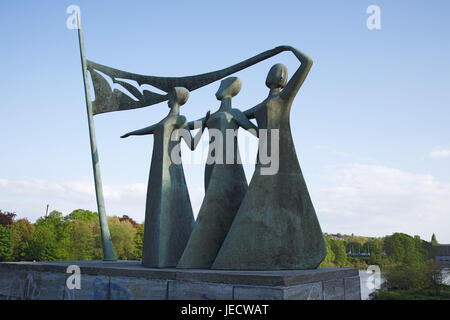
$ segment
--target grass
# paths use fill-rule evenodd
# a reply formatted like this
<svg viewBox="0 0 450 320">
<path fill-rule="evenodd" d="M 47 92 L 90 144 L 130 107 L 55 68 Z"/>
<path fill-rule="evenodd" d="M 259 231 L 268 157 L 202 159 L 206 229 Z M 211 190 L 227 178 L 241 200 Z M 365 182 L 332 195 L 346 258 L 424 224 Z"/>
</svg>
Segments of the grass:
<svg viewBox="0 0 450 320">
<path fill-rule="evenodd" d="M 440 296 L 434 296 L 434 290 L 428 289 L 421 289 L 399 290 L 379 290 L 371 295 L 372 300 L 450 300 L 450 286 L 444 285 L 441 289 Z"/>
</svg>

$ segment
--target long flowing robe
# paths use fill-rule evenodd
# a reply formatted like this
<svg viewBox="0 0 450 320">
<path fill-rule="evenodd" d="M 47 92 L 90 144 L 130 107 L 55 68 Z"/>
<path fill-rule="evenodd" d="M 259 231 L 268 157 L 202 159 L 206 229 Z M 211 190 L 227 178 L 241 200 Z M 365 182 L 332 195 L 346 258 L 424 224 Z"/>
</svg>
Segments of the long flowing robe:
<svg viewBox="0 0 450 320">
<path fill-rule="evenodd" d="M 195 222 L 182 164 L 173 162 L 172 157 L 180 147 L 180 138 L 172 142 L 171 137 L 173 130 L 184 127 L 187 120 L 182 116 L 168 116 L 155 126 L 154 133 L 154 142 L 152 158 L 147 194 L 142 264 L 147 267 L 156 267 L 163 268 L 176 266 L 188 240 Z"/>
<path fill-rule="evenodd" d="M 262 173 L 272 165 L 276 165 L 273 158 L 271 164 L 265 165 L 258 160 L 249 188 L 230 229 L 213 264 L 212 269 L 257 270 L 307 269 L 316 268 L 326 255 L 326 247 L 323 236 L 297 157 L 290 129 L 289 117 L 292 101 L 283 100 L 279 94 L 268 98 L 256 107 L 255 115 L 260 133 L 259 149 L 266 148 L 271 149 L 271 145 L 276 142 L 274 134 L 270 129 L 278 129 L 279 139 L 279 164 L 278 171 L 274 174 Z M 261 129 L 268 129 L 267 140 L 261 137 Z"/>
<path fill-rule="evenodd" d="M 177 268 L 210 268 L 239 208 L 247 190 L 248 186 L 243 168 L 240 159 L 237 137 L 238 124 L 234 118 L 234 114 L 241 111 L 232 108 L 229 112 L 215 112 L 206 123 L 210 136 L 210 147 L 208 159 L 205 169 L 205 196 L 197 218 L 195 226 L 182 257 Z M 227 129 L 230 136 L 227 141 Z M 221 150 L 216 148 L 221 146 Z"/>
</svg>

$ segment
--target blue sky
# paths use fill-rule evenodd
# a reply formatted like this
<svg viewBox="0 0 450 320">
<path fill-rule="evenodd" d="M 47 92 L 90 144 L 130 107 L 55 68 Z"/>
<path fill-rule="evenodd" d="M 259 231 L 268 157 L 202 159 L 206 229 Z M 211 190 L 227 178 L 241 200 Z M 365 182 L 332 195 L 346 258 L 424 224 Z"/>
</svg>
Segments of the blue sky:
<svg viewBox="0 0 450 320">
<path fill-rule="evenodd" d="M 446 1 L 385 1 L 375 0 L 323 1 L 190 1 L 126 1 L 46 1 L 0 2 L 0 23 L 2 38 L 0 54 L 2 98 L 0 102 L 0 119 L 2 126 L 0 173 L 0 209 L 14 211 L 20 216 L 34 220 L 45 212 L 45 204 L 66 214 L 79 207 L 96 211 L 82 78 L 76 31 L 66 29 L 67 7 L 73 4 L 81 7 L 87 59 L 131 72 L 163 76 L 182 76 L 206 72 L 222 68 L 282 44 L 294 46 L 312 57 L 315 63 L 292 107 L 291 121 L 296 149 L 323 231 L 379 236 L 399 231 L 419 235 L 428 240 L 434 231 L 439 241 L 450 242 L 450 133 L 448 126 L 450 115 L 450 44 L 448 40 L 450 3 Z M 152 148 L 152 136 L 119 139 L 122 134 L 157 122 L 168 113 L 167 105 L 163 103 L 143 109 L 96 115 L 95 122 L 107 212 L 110 216 L 127 214 L 143 222 L 146 188 Z M 260 102 L 268 93 L 264 83 L 267 72 L 273 63 L 284 63 L 292 75 L 299 63 L 288 51 L 237 74 L 243 82 L 241 93 L 233 99 L 233 106 L 244 110 Z M 180 111 L 191 119 L 200 118 L 208 110 L 214 111 L 220 106 L 214 95 L 220 83 L 215 83 L 191 93 L 189 101 Z M 198 211 L 203 195 L 203 165 L 191 163 L 184 167 L 194 209 Z M 367 6 L 377 4 L 381 10 L 381 30 L 367 30 Z M 251 177 L 253 165 L 246 165 L 247 178 Z M 191 156 L 186 149 L 183 157 Z"/>
</svg>

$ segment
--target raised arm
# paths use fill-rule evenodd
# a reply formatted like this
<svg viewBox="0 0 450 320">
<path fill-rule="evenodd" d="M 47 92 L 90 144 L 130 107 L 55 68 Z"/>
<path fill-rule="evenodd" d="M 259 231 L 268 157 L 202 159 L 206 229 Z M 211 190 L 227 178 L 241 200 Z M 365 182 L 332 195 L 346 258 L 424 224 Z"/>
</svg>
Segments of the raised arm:
<svg viewBox="0 0 450 320">
<path fill-rule="evenodd" d="M 313 60 L 308 56 L 297 49 L 292 47 L 288 47 L 299 60 L 301 63 L 300 67 L 299 67 L 280 94 L 280 97 L 285 100 L 292 101 L 295 97 L 307 76 L 310 70 L 313 63 Z"/>
<path fill-rule="evenodd" d="M 125 134 L 126 135 L 121 136 L 121 138 L 125 138 L 131 135 L 142 135 L 153 134 L 155 129 L 157 125 L 158 124 L 156 124 L 145 128 L 130 132 Z"/>
</svg>

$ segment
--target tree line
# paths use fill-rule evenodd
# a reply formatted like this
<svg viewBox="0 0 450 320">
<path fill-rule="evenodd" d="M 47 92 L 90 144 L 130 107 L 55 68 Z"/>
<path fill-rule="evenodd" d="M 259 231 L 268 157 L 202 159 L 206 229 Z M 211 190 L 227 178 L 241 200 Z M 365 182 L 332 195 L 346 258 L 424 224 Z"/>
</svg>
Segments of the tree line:
<svg viewBox="0 0 450 320">
<path fill-rule="evenodd" d="M 379 238 L 373 238 L 343 235 L 339 234 L 335 235 L 330 235 L 325 233 L 324 236 L 327 247 L 327 255 L 321 265 L 323 267 L 357 267 L 361 269 L 365 269 L 370 265 L 377 265 L 381 267 L 386 267 L 407 264 L 415 264 L 434 258 L 437 241 L 434 233 L 430 242 L 422 240 L 419 236 L 411 236 L 404 233 L 395 233 L 391 235 Z M 364 254 L 357 257 L 352 256 L 350 253 Z"/>
<path fill-rule="evenodd" d="M 386 281 L 382 289 L 372 294 L 372 299 L 450 299 L 450 287 L 443 283 L 442 270 L 435 262 L 437 240 L 434 234 L 430 242 L 422 240 L 419 236 L 412 236 L 402 233 L 396 233 L 380 238 L 374 238 L 344 235 L 332 235 L 325 233 L 324 236 L 327 248 L 327 254 L 320 267 L 356 267 L 364 270 L 370 265 L 378 265 L 385 274 Z M 46 261 L 99 260 L 103 259 L 103 255 L 98 213 L 87 210 L 78 209 L 65 216 L 60 211 L 53 211 L 32 223 L 25 218 L 17 219 L 16 213 L 0 211 L 0 261 Z M 141 260 L 145 224 L 138 223 L 126 215 L 107 217 L 115 253 L 118 260 Z"/>
<path fill-rule="evenodd" d="M 342 235 L 332 235 L 324 234 L 328 252 L 325 259 L 322 263 L 321 267 L 356 267 L 360 269 L 366 269 L 370 264 L 379 266 L 384 276 L 385 280 L 380 290 L 374 291 L 371 295 L 371 299 L 380 300 L 399 300 L 450 299 L 450 286 L 445 284 L 443 268 L 434 260 L 437 254 L 437 240 L 434 234 L 429 242 L 423 240 L 418 236 L 412 236 L 402 233 L 396 233 L 380 238 L 372 238 Z"/>
<path fill-rule="evenodd" d="M 78 209 L 65 216 L 60 211 L 52 211 L 46 217 L 42 217 L 31 223 L 27 218 L 16 219 L 16 213 L 0 211 L 0 261 L 42 261 L 99 260 L 103 259 L 103 255 L 98 214 L 88 210 Z M 114 249 L 118 260 L 140 260 L 142 254 L 143 234 L 144 226 L 126 215 L 121 216 L 107 217 Z"/>
<path fill-rule="evenodd" d="M 0 211 L 0 261 L 26 261 L 91 260 L 102 259 L 103 255 L 98 214 L 88 210 L 78 209 L 65 216 L 60 211 L 52 211 L 45 217 L 40 217 L 34 224 L 25 218 L 17 219 L 16 213 Z M 362 269 L 370 265 L 386 266 L 408 264 L 413 264 L 425 261 L 433 257 L 433 244 L 437 244 L 435 235 L 430 243 L 417 236 L 412 237 L 403 233 L 398 233 L 380 238 L 372 238 L 342 235 L 331 235 L 324 233 L 327 250 L 327 256 L 321 264 L 322 267 L 358 267 Z M 107 217 L 115 252 L 118 259 L 123 260 L 141 260 L 144 229 L 144 223 L 138 223 L 126 215 Z M 347 254 L 351 252 L 367 252 L 371 255 L 356 258 Z"/>
</svg>

